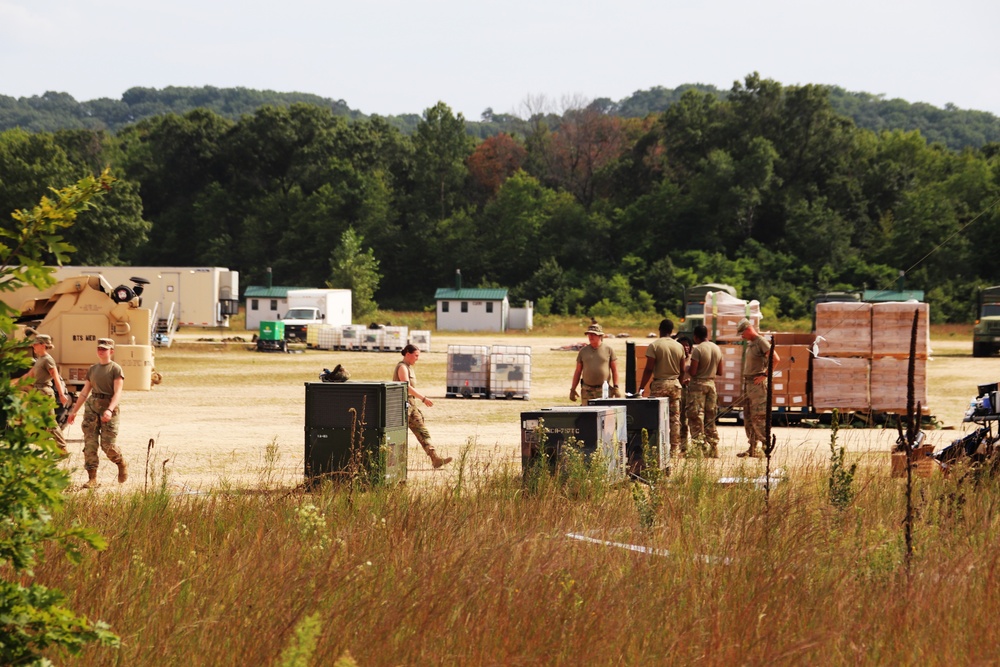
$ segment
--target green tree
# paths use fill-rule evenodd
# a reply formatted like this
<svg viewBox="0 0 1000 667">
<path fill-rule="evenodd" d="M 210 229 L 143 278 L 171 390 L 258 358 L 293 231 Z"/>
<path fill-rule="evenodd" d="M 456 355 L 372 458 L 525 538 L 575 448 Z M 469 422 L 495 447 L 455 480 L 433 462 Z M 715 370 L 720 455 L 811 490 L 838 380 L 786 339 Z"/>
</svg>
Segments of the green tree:
<svg viewBox="0 0 1000 667">
<path fill-rule="evenodd" d="M 80 526 L 58 528 L 52 519 L 64 506 L 63 492 L 69 483 L 68 473 L 58 467 L 59 451 L 47 430 L 54 426 L 51 399 L 33 390 L 26 392 L 11 382 L 31 365 L 24 344 L 6 336 L 0 342 L 0 406 L 6 425 L 0 437 L 0 573 L 0 664 L 49 664 L 42 652 L 54 650 L 77 654 L 88 642 L 117 647 L 119 640 L 104 623 L 76 614 L 66 604 L 62 593 L 33 582 L 33 567 L 46 545 L 55 544 L 72 562 L 80 562 L 82 544 L 100 550 L 106 543 L 97 534 Z M 14 212 L 14 229 L 0 228 L 0 289 L 9 290 L 28 285 L 43 289 L 54 282 L 43 260 L 50 255 L 64 262 L 72 249 L 60 235 L 98 194 L 111 187 L 112 178 L 107 170 L 98 178 L 88 177 L 43 199 L 34 209 Z M 10 332 L 14 327 L 11 308 L 0 304 L 0 330 Z"/>
<path fill-rule="evenodd" d="M 363 238 L 356 233 L 352 227 L 342 234 L 340 245 L 333 252 L 330 259 L 331 276 L 326 285 L 330 288 L 352 289 L 352 314 L 355 321 L 362 321 L 377 310 L 378 304 L 373 300 L 381 278 L 379 271 L 379 263 L 371 249 L 363 250 Z"/>
</svg>

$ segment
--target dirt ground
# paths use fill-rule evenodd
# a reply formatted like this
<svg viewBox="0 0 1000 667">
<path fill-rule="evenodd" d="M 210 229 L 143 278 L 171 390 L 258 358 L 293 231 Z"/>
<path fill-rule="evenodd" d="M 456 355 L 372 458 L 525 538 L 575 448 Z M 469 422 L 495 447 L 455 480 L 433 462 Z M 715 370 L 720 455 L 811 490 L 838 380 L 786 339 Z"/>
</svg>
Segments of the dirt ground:
<svg viewBox="0 0 1000 667">
<path fill-rule="evenodd" d="M 341 363 L 352 372 L 352 380 L 387 381 L 400 357 L 398 352 L 334 352 L 310 350 L 295 354 L 259 353 L 240 343 L 221 343 L 227 333 L 181 332 L 172 348 L 157 348 L 155 366 L 165 379 L 150 392 L 125 392 L 119 443 L 130 466 L 130 480 L 121 488 L 115 481 L 116 469 L 103 458 L 99 474 L 103 490 L 132 489 L 166 481 L 173 491 L 194 493 L 222 486 L 296 485 L 302 481 L 304 464 L 304 383 L 317 381 L 321 371 Z M 586 340 L 525 335 L 466 335 L 435 333 L 417 366 L 419 386 L 435 403 L 424 411 L 438 451 L 456 458 L 465 450 L 470 464 L 495 466 L 503 462 L 520 465 L 520 412 L 567 405 L 576 352 L 553 349 Z M 973 359 L 969 337 L 952 334 L 932 341 L 933 357 L 928 363 L 930 411 L 944 427 L 926 432 L 928 441 L 940 449 L 969 429 L 961 418 L 978 385 L 1000 380 L 1000 358 Z M 447 347 L 451 345 L 492 345 L 497 344 L 531 346 L 530 400 L 445 398 Z M 829 429 L 777 427 L 776 466 L 823 465 L 829 460 Z M 888 453 L 896 437 L 895 431 L 876 429 L 840 429 L 839 442 L 866 464 L 889 467 Z M 458 473 L 455 464 L 435 472 L 411 435 L 408 453 L 409 483 L 444 482 Z M 746 447 L 742 426 L 721 425 L 721 458 L 713 464 L 725 475 L 744 463 L 734 455 Z M 77 423 L 66 430 L 72 454 L 65 464 L 74 470 L 74 483 L 84 482 L 81 429 Z M 626 338 L 609 338 L 620 358 L 623 384 Z M 643 344 L 647 332 L 631 332 L 634 340 Z"/>
</svg>

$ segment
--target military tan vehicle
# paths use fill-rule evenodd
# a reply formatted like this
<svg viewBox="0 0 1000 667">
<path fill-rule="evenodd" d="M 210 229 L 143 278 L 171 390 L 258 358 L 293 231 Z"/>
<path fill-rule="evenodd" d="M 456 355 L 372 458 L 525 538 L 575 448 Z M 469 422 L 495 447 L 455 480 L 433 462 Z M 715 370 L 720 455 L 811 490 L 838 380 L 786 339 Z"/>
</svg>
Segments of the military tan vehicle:
<svg viewBox="0 0 1000 667">
<path fill-rule="evenodd" d="M 140 297 L 145 280 L 132 277 L 133 286 L 121 285 L 114 288 L 99 275 L 82 275 L 62 280 L 52 287 L 33 295 L 20 291 L 15 294 L 22 300 L 18 303 L 9 303 L 10 295 L 0 295 L 8 305 L 19 310 L 20 314 L 16 321 L 15 339 L 27 338 L 32 332 L 51 335 L 55 347 L 51 352 L 57 364 L 60 374 L 71 390 L 79 390 L 85 384 L 87 369 L 96 362 L 96 341 L 100 338 L 111 338 L 117 343 L 113 359 L 122 366 L 125 373 L 124 390 L 150 390 L 160 379 L 154 368 L 154 349 L 152 345 L 151 310 L 140 306 Z"/>
</svg>

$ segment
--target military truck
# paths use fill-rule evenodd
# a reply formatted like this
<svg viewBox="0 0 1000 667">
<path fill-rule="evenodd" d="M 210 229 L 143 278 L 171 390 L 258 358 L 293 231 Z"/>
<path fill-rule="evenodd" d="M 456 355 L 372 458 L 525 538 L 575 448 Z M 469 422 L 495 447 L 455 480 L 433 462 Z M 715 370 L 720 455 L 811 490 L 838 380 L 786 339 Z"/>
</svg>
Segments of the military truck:
<svg viewBox="0 0 1000 667">
<path fill-rule="evenodd" d="M 14 339 L 22 339 L 37 333 L 51 335 L 55 348 L 50 351 L 57 365 L 61 376 L 71 390 L 78 390 L 85 384 L 87 370 L 97 361 L 96 343 L 99 338 L 111 338 L 116 344 L 114 358 L 125 370 L 124 390 L 148 390 L 161 379 L 153 367 L 154 349 L 152 345 L 152 317 L 150 309 L 140 307 L 140 296 L 147 281 L 140 277 L 132 277 L 132 286 L 122 285 L 113 288 L 101 275 L 81 275 L 64 279 L 46 290 L 32 294 L 20 292 L 22 303 L 9 303 L 9 294 L 0 294 L 7 304 L 21 313 L 15 320 Z"/>
<path fill-rule="evenodd" d="M 717 283 L 709 283 L 690 287 L 686 287 L 683 292 L 683 314 L 677 330 L 677 335 L 693 336 L 693 331 L 696 326 L 704 323 L 705 319 L 704 315 L 706 295 L 711 292 L 724 292 L 735 298 L 737 294 L 736 288 L 730 285 Z"/>
<path fill-rule="evenodd" d="M 973 334 L 973 357 L 984 357 L 994 355 L 1000 348 L 1000 285 L 980 289 L 978 293 L 977 306 L 977 318 L 974 325 Z"/>
</svg>

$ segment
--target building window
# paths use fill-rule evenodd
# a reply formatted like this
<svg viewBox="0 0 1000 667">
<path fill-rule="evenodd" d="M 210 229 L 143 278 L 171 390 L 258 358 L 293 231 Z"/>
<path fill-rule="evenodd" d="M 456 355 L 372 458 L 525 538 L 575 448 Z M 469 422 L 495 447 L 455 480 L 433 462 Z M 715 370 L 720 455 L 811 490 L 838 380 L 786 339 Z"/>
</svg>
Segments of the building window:
<svg viewBox="0 0 1000 667">
<path fill-rule="evenodd" d="M 485 307 L 486 313 L 493 313 L 493 302 L 486 302 Z"/>
<path fill-rule="evenodd" d="M 442 301 L 442 312 L 445 313 L 449 312 L 449 302 L 447 301 Z"/>
<path fill-rule="evenodd" d="M 276 299 L 272 299 L 270 302 L 270 310 L 273 311 L 277 311 L 278 307 L 278 303 Z"/>
<path fill-rule="evenodd" d="M 251 310 L 253 311 L 257 311 L 259 303 L 258 299 L 251 299 Z"/>
<path fill-rule="evenodd" d="M 461 312 L 463 313 L 467 313 L 468 311 L 468 302 L 464 301 L 462 302 L 461 303 Z"/>
</svg>

